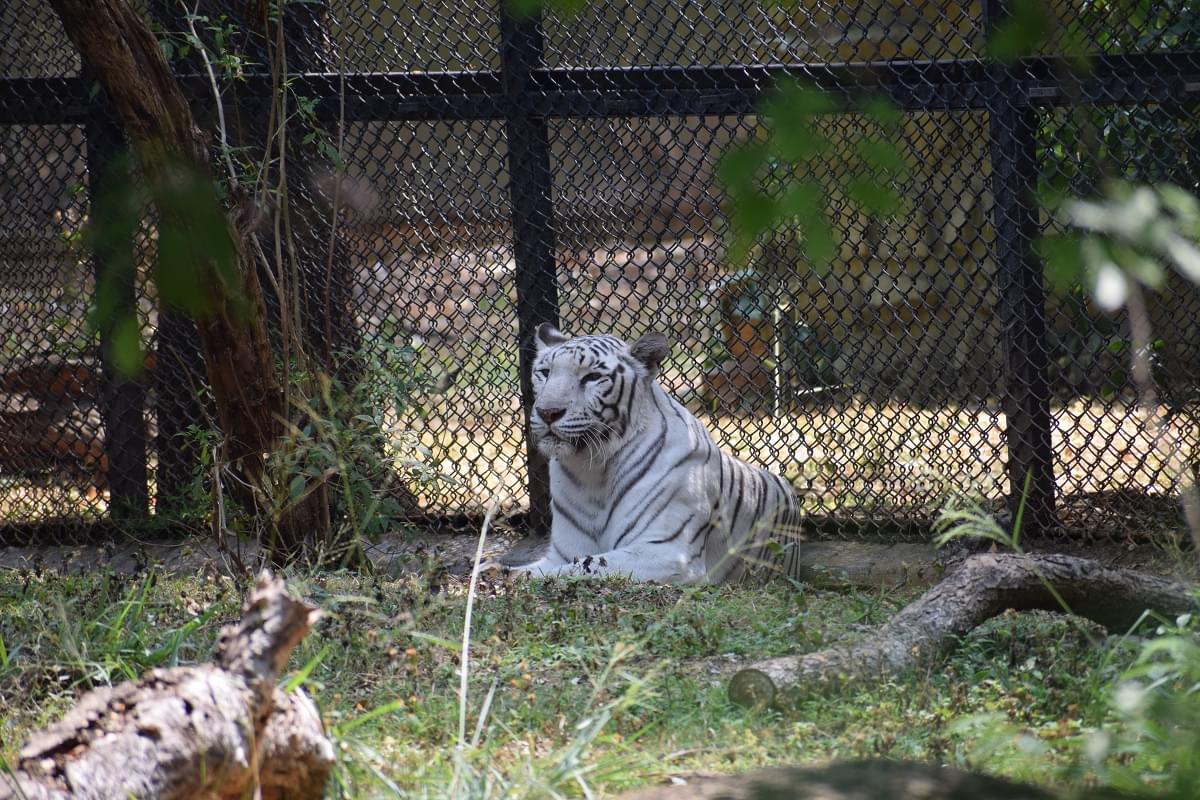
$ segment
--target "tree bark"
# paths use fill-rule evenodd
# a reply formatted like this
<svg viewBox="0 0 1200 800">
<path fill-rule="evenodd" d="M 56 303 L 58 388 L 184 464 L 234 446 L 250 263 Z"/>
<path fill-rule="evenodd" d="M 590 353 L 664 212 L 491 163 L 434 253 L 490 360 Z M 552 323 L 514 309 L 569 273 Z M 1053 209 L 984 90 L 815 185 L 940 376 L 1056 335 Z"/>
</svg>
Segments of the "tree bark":
<svg viewBox="0 0 1200 800">
<path fill-rule="evenodd" d="M 1009 609 L 1063 611 L 1047 584 L 1054 588 L 1074 613 L 1121 633 L 1136 623 L 1146 609 L 1173 615 L 1197 609 L 1197 599 L 1187 586 L 1150 575 L 1106 567 L 1094 561 L 1062 555 L 983 554 L 970 557 L 961 566 L 864 641 L 807 654 L 766 659 L 734 674 L 729 687 L 731 701 L 745 706 L 770 705 L 782 701 L 790 693 L 849 683 L 880 680 L 939 660 L 956 647 L 960 637 L 988 619 Z"/>
<path fill-rule="evenodd" d="M 791 767 L 771 769 L 745 774 L 706 778 L 690 781 L 687 785 L 647 789 L 623 795 L 622 800 L 962 800 L 1054 800 L 1075 795 L 1054 792 L 987 776 L 932 765 L 878 760 L 841 762 L 827 766 L 807 768 Z M 1105 790 L 1088 789 L 1084 796 L 1093 800 L 1128 797 Z"/>
<path fill-rule="evenodd" d="M 60 721 L 33 736 L 20 751 L 12 773 L 0 776 L 0 800 L 15 798 L 234 798 L 248 796 L 257 788 L 263 798 L 320 798 L 335 758 L 314 705 L 301 690 L 288 695 L 275 686 L 291 652 L 320 616 L 315 608 L 287 595 L 283 581 L 263 575 L 247 600 L 241 622 L 222 631 L 212 664 L 152 670 L 139 680 L 88 692 Z"/>
<path fill-rule="evenodd" d="M 200 277 L 209 308 L 196 322 L 207 372 L 226 446 L 225 455 L 241 478 L 231 487 L 243 505 L 261 510 L 264 499 L 271 491 L 265 456 L 278 446 L 286 411 L 266 327 L 263 293 L 255 266 L 248 257 L 244 232 L 229 218 L 228 233 L 236 254 L 236 285 L 229 285 L 215 263 Z M 67 34 L 106 91 L 133 144 L 143 173 L 156 185 L 169 185 L 181 163 L 207 176 L 212 175 L 207 136 L 196 125 L 186 99 L 174 79 L 154 35 L 126 0 L 51 0 Z M 270 549 L 276 561 L 294 557 L 307 537 L 327 530 L 328 524 L 311 502 L 293 507 L 278 520 L 277 539 Z M 196 230 L 187 216 L 160 207 L 160 224 L 197 238 L 213 234 Z"/>
</svg>

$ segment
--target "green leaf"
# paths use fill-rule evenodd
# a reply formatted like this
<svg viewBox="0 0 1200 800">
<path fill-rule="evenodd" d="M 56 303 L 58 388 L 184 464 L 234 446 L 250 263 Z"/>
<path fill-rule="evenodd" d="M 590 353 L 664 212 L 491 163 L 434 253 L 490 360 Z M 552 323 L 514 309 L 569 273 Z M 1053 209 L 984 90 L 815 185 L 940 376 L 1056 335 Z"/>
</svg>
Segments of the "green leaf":
<svg viewBox="0 0 1200 800">
<path fill-rule="evenodd" d="M 760 234 L 774 226 L 777 219 L 777 205 L 772 199 L 758 192 L 750 192 L 737 196 L 734 200 L 730 217 L 732 240 L 730 244 L 730 259 L 736 263 L 742 262 L 748 254 L 749 250 Z"/>
<path fill-rule="evenodd" d="M 1044 177 L 1044 178 L 1037 188 L 1038 203 L 1048 212 L 1058 212 L 1072 197 L 1069 185 L 1059 172 L 1054 175 Z M 1060 153 L 1055 155 L 1060 160 L 1067 157 Z"/>
<path fill-rule="evenodd" d="M 886 130 L 892 130 L 898 127 L 903 121 L 904 113 L 893 104 L 886 96 L 872 96 L 863 107 L 863 112 L 870 118 Z"/>
<path fill-rule="evenodd" d="M 151 187 L 151 198 L 159 213 L 160 257 L 156 280 L 160 280 L 171 301 L 192 313 L 203 315 L 205 311 L 203 287 L 213 280 L 219 280 L 236 302 L 242 300 L 240 283 L 237 279 L 236 251 L 225 212 L 212 179 L 189 164 L 175 162 L 164 173 L 164 179 Z"/>
<path fill-rule="evenodd" d="M 1098 41 L 1098 37 L 1084 26 L 1080 24 L 1078 20 L 1071 20 L 1065 29 L 1060 30 L 1057 40 L 1057 51 L 1062 55 L 1066 56 L 1075 72 L 1080 73 L 1088 73 L 1091 69 L 1091 50 L 1095 48 L 1101 51 L 1105 50 L 1104 44 Z"/>
<path fill-rule="evenodd" d="M 461 643 L 456 641 L 419 631 L 408 631 L 408 633 L 411 638 L 432 643 L 449 651 L 457 653 L 461 651 Z"/>
<path fill-rule="evenodd" d="M 767 161 L 768 151 L 765 145 L 760 142 L 747 142 L 734 147 L 721 157 L 716 169 L 716 176 L 728 189 L 749 188 L 753 183 L 758 172 Z"/>
<path fill-rule="evenodd" d="M 769 197 L 760 193 L 754 193 L 742 197 L 734 216 L 735 222 L 735 230 L 752 238 L 772 227 L 777 218 L 777 203 Z"/>
<path fill-rule="evenodd" d="M 829 147 L 829 141 L 810 124 L 775 125 L 771 142 L 774 150 L 780 157 L 792 164 L 804 162 L 824 152 Z"/>
<path fill-rule="evenodd" d="M 316 655 L 303 665 L 299 671 L 285 681 L 282 687 L 285 693 L 290 694 L 304 684 L 316 668 L 325 658 L 329 653 L 331 645 L 326 643 Z"/>
<path fill-rule="evenodd" d="M 796 181 L 791 184 L 779 200 L 778 207 L 780 214 L 784 217 L 804 227 L 819 222 L 823 217 L 825 202 L 824 188 L 814 181 Z"/>
<path fill-rule="evenodd" d="M 1084 281 L 1085 267 L 1081 251 L 1081 244 L 1077 236 L 1069 234 L 1044 237 L 1035 242 L 1035 250 L 1045 263 L 1045 273 L 1048 284 L 1052 290 L 1058 293 L 1066 293 L 1079 286 Z"/>
<path fill-rule="evenodd" d="M 510 12 L 516 19 L 523 19 L 539 12 L 542 8 L 542 4 L 541 0 L 507 0 L 507 5 Z"/>
<path fill-rule="evenodd" d="M 806 255 L 812 267 L 818 271 L 824 271 L 836 254 L 837 245 L 832 226 L 823 218 L 805 227 L 805 237 L 802 243 Z"/>
<path fill-rule="evenodd" d="M 825 151 L 830 143 L 818 130 L 816 117 L 836 111 L 837 106 L 828 94 L 810 86 L 798 83 L 784 83 L 763 107 L 762 113 L 767 118 L 771 134 L 772 149 L 782 158 L 793 164 L 807 160 Z"/>
<path fill-rule="evenodd" d="M 996 28 L 987 42 L 987 51 L 989 56 L 1004 63 L 1011 63 L 1036 52 L 1049 36 L 1052 20 L 1041 0 L 1012 0 L 1010 13 Z"/>
<path fill-rule="evenodd" d="M 1196 196 L 1177 186 L 1169 184 L 1164 184 L 1156 187 L 1157 192 L 1164 207 L 1171 211 L 1180 223 L 1186 227 L 1190 227 L 1200 222 L 1200 200 Z M 1194 233 L 1200 234 L 1200 230 Z"/>
<path fill-rule="evenodd" d="M 130 300 L 134 278 L 133 245 L 144 212 L 146 195 L 141 186 L 131 182 L 128 157 L 123 155 L 114 159 L 97 186 L 91 220 L 81 240 L 82 245 L 92 253 L 100 269 L 88 322 L 93 331 L 109 330 Z"/>
<path fill-rule="evenodd" d="M 301 498 L 305 490 L 308 481 L 304 475 L 295 475 L 289 483 L 289 498 L 291 502 L 295 503 Z"/>
<path fill-rule="evenodd" d="M 342 724 L 335 729 L 335 737 L 345 737 L 358 728 L 382 716 L 404 710 L 405 705 L 403 700 L 395 700 L 372 709 L 361 715 Z"/>
<path fill-rule="evenodd" d="M 868 214 L 882 216 L 890 216 L 899 212 L 904 206 L 903 200 L 895 190 L 872 179 L 856 176 L 846 181 L 846 195 L 862 207 Z"/>
<path fill-rule="evenodd" d="M 343 161 L 340 153 L 337 148 L 332 142 L 322 139 L 317 146 L 323 155 L 339 168 L 343 167 Z"/>
<path fill-rule="evenodd" d="M 113 320 L 122 304 L 124 293 L 122 289 L 125 283 L 110 265 L 106 263 L 106 267 L 97 284 L 89 317 L 89 325 L 93 331 L 99 331 L 106 328 Z"/>
<path fill-rule="evenodd" d="M 762 109 L 764 115 L 781 123 L 790 124 L 809 124 L 812 117 L 831 113 L 838 110 L 838 106 L 834 101 L 831 95 L 811 85 L 796 81 L 782 81 Z"/>
<path fill-rule="evenodd" d="M 899 148 L 893 142 L 872 138 L 858 140 L 856 147 L 863 160 L 868 164 L 892 176 L 900 175 L 907 171 L 907 164 Z"/>
<path fill-rule="evenodd" d="M 1157 260 L 1144 255 L 1135 248 L 1122 242 L 1115 241 L 1110 243 L 1109 251 L 1118 266 L 1132 278 L 1153 289 L 1161 289 L 1166 277 L 1166 270 Z"/>
<path fill-rule="evenodd" d="M 205 264 L 199 260 L 192 244 L 192 237 L 185 231 L 174 225 L 166 224 L 160 226 L 158 243 L 159 259 L 155 277 L 161 300 L 170 308 L 182 310 L 194 315 L 207 311 L 207 305 L 204 301 L 202 274 Z"/>
<path fill-rule="evenodd" d="M 110 358 L 115 368 L 122 374 L 132 377 L 137 376 L 143 368 L 144 356 L 141 346 L 141 336 L 140 327 L 136 315 L 129 314 L 119 319 L 114 325 L 111 333 Z"/>
<path fill-rule="evenodd" d="M 1105 380 L 1103 386 L 1100 386 L 1100 391 L 1105 399 L 1110 399 L 1123 389 L 1129 382 L 1128 376 L 1122 367 L 1116 367 L 1109 372 L 1108 376 Z"/>
</svg>

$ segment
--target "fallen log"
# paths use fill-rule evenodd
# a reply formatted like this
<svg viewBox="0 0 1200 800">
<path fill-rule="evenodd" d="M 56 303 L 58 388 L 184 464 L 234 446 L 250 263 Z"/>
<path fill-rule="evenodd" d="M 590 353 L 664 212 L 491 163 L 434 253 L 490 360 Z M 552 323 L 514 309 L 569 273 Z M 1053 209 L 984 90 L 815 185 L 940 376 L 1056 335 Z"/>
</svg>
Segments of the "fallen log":
<svg viewBox="0 0 1200 800">
<path fill-rule="evenodd" d="M 988 619 L 1009 609 L 1063 611 L 1050 585 L 1075 614 L 1094 621 L 1115 632 L 1123 632 L 1136 623 L 1146 609 L 1172 615 L 1197 610 L 1197 595 L 1183 584 L 1132 571 L 1107 567 L 1094 561 L 1063 555 L 983 554 L 970 557 L 962 565 L 862 642 L 801 655 L 778 657 L 759 662 L 734 674 L 729 685 L 730 700 L 742 706 L 775 705 L 790 693 L 880 680 L 937 661 L 956 647 L 960 637 Z"/>
<path fill-rule="evenodd" d="M 10 774 L 0 774 L 0 799 L 57 800 L 61 798 L 233 798 L 246 796 L 301 799 L 320 797 L 335 757 L 312 701 L 300 689 L 288 695 L 275 686 L 290 653 L 318 619 L 316 609 L 287 595 L 283 581 L 263 575 L 246 601 L 242 621 L 223 630 L 211 664 L 152 670 L 139 680 L 88 692 L 60 721 L 33 736 L 21 750 Z"/>
<path fill-rule="evenodd" d="M 782 767 L 745 774 L 694 779 L 684 785 L 646 789 L 622 795 L 621 800 L 792 800 L 960 800 L 1062 800 L 1076 795 L 1055 792 L 988 776 L 924 764 L 878 760 L 842 762 L 820 767 Z M 1129 797 L 1104 790 L 1088 789 L 1085 796 L 1090 800 Z"/>
</svg>

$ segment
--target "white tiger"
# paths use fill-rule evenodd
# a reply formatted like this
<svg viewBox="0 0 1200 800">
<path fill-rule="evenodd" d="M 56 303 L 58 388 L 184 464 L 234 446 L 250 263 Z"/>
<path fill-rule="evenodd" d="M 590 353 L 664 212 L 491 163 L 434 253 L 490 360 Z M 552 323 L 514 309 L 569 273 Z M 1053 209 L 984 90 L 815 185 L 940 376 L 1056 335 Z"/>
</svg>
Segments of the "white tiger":
<svg viewBox="0 0 1200 800">
<path fill-rule="evenodd" d="M 537 352 L 532 368 L 534 402 L 530 428 L 538 450 L 549 459 L 552 520 L 550 542 L 544 558 L 516 569 L 543 576 L 574 574 L 626 574 L 637 580 L 688 583 L 729 580 L 744 573 L 745 559 L 766 559 L 768 549 L 784 553 L 786 572 L 795 574 L 796 547 L 771 548 L 766 545 L 774 533 L 798 523 L 798 500 L 790 485 L 777 475 L 745 463 L 721 451 L 700 421 L 664 391 L 657 381 L 659 367 L 670 351 L 666 337 L 651 332 L 631 345 L 610 334 L 568 337 L 546 323 L 536 329 Z"/>
</svg>

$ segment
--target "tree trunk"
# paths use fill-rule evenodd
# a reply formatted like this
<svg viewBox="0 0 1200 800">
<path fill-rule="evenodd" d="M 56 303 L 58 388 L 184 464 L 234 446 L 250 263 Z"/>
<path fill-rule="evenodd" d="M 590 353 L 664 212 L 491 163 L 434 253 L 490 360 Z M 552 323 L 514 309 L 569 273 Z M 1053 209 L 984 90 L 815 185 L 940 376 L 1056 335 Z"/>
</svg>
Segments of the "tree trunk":
<svg viewBox="0 0 1200 800">
<path fill-rule="evenodd" d="M 283 582 L 263 575 L 247 600 L 241 622 L 222 631 L 213 664 L 152 670 L 140 680 L 91 691 L 58 722 L 38 733 L 20 750 L 12 773 L 0 776 L 0 800 L 20 798 L 232 798 L 252 796 L 256 787 L 264 798 L 320 798 L 335 758 L 314 705 L 301 690 L 287 695 L 275 684 L 290 654 L 320 616 L 316 609 L 287 595 Z"/>
<path fill-rule="evenodd" d="M 759 662 L 734 674 L 729 687 L 730 699 L 741 705 L 768 705 L 783 701 L 788 693 L 849 683 L 880 680 L 938 660 L 958 645 L 959 638 L 986 620 L 1009 609 L 1063 611 L 1048 583 L 1075 613 L 1121 633 L 1136 623 L 1146 609 L 1173 615 L 1197 609 L 1197 599 L 1186 585 L 1127 570 L 1110 568 L 1093 561 L 1062 555 L 987 554 L 974 556 L 862 642 L 801 655 L 779 657 Z"/>
<path fill-rule="evenodd" d="M 263 293 L 254 264 L 248 258 L 245 235 L 230 219 L 227 230 L 236 254 L 236 285 L 230 285 L 213 262 L 200 278 L 209 308 L 197 321 L 201 347 L 226 446 L 225 455 L 240 477 L 232 488 L 243 505 L 260 511 L 271 490 L 265 456 L 278 445 L 286 411 L 265 323 Z M 133 144 L 143 173 L 152 184 L 170 186 L 181 163 L 207 176 L 212 176 L 207 136 L 195 125 L 188 103 L 174 79 L 153 34 L 126 0 L 51 0 L 67 34 L 106 91 Z M 269 547 L 276 561 L 296 556 L 306 537 L 326 531 L 329 522 L 311 502 L 289 508 L 278 521 L 277 538 Z M 198 240 L 213 233 L 196 229 L 188 216 L 169 208 L 159 208 L 160 224 Z"/>
</svg>

